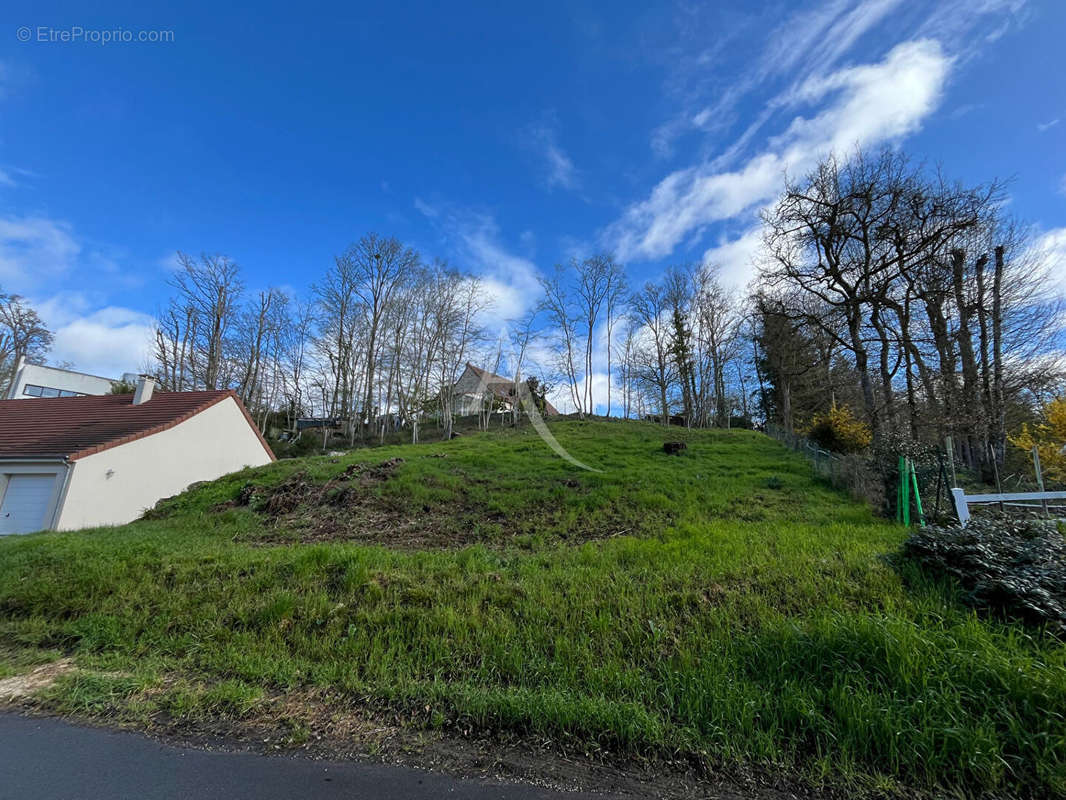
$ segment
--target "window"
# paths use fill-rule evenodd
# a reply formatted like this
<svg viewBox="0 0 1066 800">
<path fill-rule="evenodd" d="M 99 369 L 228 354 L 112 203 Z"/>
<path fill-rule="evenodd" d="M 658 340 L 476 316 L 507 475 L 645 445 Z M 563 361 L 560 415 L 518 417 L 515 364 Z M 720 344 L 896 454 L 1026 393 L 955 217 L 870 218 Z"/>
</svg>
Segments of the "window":
<svg viewBox="0 0 1066 800">
<path fill-rule="evenodd" d="M 68 397 L 85 396 L 84 393 L 31 384 L 27 384 L 22 391 L 24 395 L 32 397 Z"/>
</svg>

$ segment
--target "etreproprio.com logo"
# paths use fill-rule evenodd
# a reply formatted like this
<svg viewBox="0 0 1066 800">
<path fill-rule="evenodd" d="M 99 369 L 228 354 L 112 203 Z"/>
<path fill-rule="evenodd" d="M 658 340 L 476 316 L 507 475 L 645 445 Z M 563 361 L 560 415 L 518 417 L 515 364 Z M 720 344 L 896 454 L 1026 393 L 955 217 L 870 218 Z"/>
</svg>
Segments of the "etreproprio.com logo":
<svg viewBox="0 0 1066 800">
<path fill-rule="evenodd" d="M 175 41 L 174 30 L 156 30 L 119 28 L 93 28 L 76 25 L 62 27 L 41 25 L 39 26 L 21 26 L 16 29 L 16 38 L 19 42 L 30 43 L 63 44 L 98 44 L 102 45 L 132 43 L 171 43 Z"/>
</svg>

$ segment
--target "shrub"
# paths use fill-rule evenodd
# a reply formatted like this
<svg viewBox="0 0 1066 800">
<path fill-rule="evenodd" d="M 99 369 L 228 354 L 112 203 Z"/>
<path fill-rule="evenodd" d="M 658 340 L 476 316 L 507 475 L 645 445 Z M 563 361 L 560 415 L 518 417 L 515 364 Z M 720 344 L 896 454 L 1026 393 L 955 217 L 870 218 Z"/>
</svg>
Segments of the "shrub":
<svg viewBox="0 0 1066 800">
<path fill-rule="evenodd" d="M 1035 624 L 1046 624 L 1059 635 L 1066 635 L 1066 543 L 1055 522 L 998 515 L 972 518 L 966 528 L 930 526 L 915 533 L 904 543 L 903 554 L 932 572 L 952 576 L 963 586 L 966 602 L 978 608 L 999 611 Z"/>
<path fill-rule="evenodd" d="M 297 458 L 322 453 L 322 445 L 321 434 L 312 433 L 302 436 L 298 439 L 285 441 L 273 440 L 269 442 L 277 458 Z"/>
<path fill-rule="evenodd" d="M 1047 403 L 1041 410 L 1042 421 L 1031 431 L 1028 425 L 1023 424 L 1021 432 L 1016 436 L 1009 439 L 1012 444 L 1028 453 L 1036 445 L 1045 478 L 1056 483 L 1066 483 L 1066 396 Z"/>
<path fill-rule="evenodd" d="M 861 451 L 868 447 L 871 441 L 871 431 L 867 425 L 855 417 L 847 406 L 834 406 L 827 413 L 814 416 L 808 437 L 822 448 L 841 453 L 852 453 Z"/>
</svg>

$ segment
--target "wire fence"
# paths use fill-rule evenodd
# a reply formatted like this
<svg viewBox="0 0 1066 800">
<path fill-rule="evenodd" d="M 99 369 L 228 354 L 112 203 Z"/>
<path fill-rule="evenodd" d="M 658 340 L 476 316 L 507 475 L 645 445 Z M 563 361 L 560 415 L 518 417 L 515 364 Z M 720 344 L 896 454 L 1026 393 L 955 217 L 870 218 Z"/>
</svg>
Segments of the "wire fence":
<svg viewBox="0 0 1066 800">
<path fill-rule="evenodd" d="M 847 492 L 854 499 L 871 503 L 876 508 L 885 508 L 884 488 L 865 458 L 859 455 L 847 455 L 837 454 L 820 447 L 805 436 L 789 431 L 773 423 L 767 423 L 764 430 L 767 434 L 781 442 L 791 449 L 804 455 L 811 463 L 816 474 L 836 488 Z"/>
</svg>

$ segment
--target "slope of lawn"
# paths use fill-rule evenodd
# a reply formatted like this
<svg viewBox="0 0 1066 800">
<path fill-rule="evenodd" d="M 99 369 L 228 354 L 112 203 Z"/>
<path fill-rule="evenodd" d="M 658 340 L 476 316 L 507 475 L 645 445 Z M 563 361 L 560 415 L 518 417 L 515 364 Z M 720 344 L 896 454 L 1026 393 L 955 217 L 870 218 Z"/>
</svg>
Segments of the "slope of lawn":
<svg viewBox="0 0 1066 800">
<path fill-rule="evenodd" d="M 557 457 L 530 431 L 490 432 L 441 443 L 357 451 L 349 455 L 281 462 L 192 489 L 131 526 L 74 533 L 46 533 L 0 540 L 0 675 L 18 670 L 8 662 L 72 655 L 79 665 L 105 672 L 69 676 L 50 690 L 56 708 L 85 712 L 223 716 L 251 712 L 266 694 L 324 686 L 371 708 L 409 711 L 426 725 L 517 735 L 612 752 L 687 757 L 713 768 L 756 765 L 854 789 L 911 789 L 1041 796 L 1066 792 L 1066 646 L 1043 631 L 977 618 L 956 600 L 955 589 L 890 561 L 906 533 L 812 479 L 806 462 L 763 435 L 746 431 L 664 431 L 650 424 L 565 421 L 552 429 L 573 455 L 602 472 L 583 472 Z M 686 437 L 689 449 L 676 458 L 660 451 L 665 437 Z"/>
</svg>

